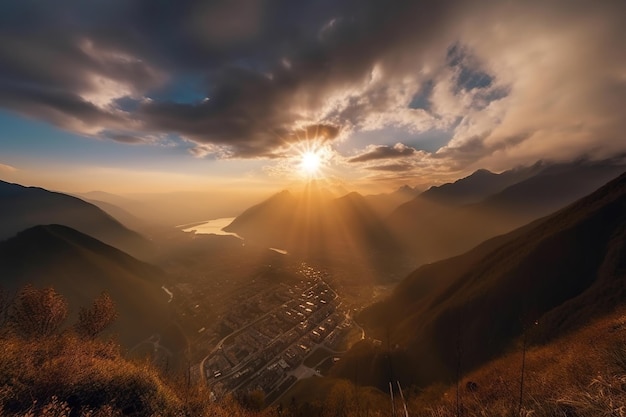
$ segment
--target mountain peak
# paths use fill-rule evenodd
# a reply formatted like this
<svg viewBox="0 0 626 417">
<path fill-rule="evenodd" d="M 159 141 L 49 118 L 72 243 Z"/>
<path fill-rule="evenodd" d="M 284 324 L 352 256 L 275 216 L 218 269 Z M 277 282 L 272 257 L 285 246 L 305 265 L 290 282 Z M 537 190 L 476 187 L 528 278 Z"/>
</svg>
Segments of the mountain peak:
<svg viewBox="0 0 626 417">
<path fill-rule="evenodd" d="M 474 176 L 485 176 L 498 175 L 486 169 L 482 169 L 482 168 L 473 172 L 470 176 L 466 177 L 467 178 Z"/>
<path fill-rule="evenodd" d="M 337 201 L 342 200 L 365 200 L 364 196 L 359 193 L 355 191 L 352 191 L 345 195 L 336 199 Z"/>
</svg>

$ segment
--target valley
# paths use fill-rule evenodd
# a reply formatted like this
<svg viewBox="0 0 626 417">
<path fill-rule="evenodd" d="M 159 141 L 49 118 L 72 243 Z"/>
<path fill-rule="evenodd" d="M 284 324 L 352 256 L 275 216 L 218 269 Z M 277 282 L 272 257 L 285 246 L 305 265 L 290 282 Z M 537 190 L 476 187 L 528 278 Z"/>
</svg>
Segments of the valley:
<svg viewBox="0 0 626 417">
<path fill-rule="evenodd" d="M 172 0 L 0 1 L 0 417 L 626 417 L 626 0 L 330 0 Z"/>
<path fill-rule="evenodd" d="M 321 272 L 304 265 L 299 270 L 303 280 L 293 285 L 281 285 L 248 300 L 235 311 L 230 313 L 218 326 L 229 329 L 231 334 L 221 339 L 199 365 L 199 373 L 213 392 L 230 392 L 238 390 L 252 391 L 259 389 L 265 393 L 268 404 L 278 398 L 297 380 L 320 374 L 317 366 L 345 352 L 349 346 L 347 339 L 355 326 L 338 296 L 326 282 Z M 308 358 L 317 358 L 309 367 L 304 364 Z M 259 310 L 246 320 L 245 312 Z"/>
<path fill-rule="evenodd" d="M 34 226 L 0 243 L 0 269 L 13 277 L 10 288 L 17 290 L 21 284 L 52 285 L 73 304 L 84 305 L 101 290 L 110 294 L 119 312 L 118 322 L 105 334 L 118 339 L 128 361 L 146 361 L 168 377 L 186 379 L 188 385 L 205 391 L 209 401 L 220 403 L 234 396 L 239 401 L 261 401 L 266 408 L 320 401 L 344 381 L 369 392 L 363 395 L 378 403 L 392 383 L 390 394 L 399 395 L 404 386 L 407 394 L 458 378 L 457 366 L 470 373 L 517 345 L 522 336 L 530 343 L 546 343 L 618 308 L 626 298 L 623 291 L 625 179 L 624 174 L 585 197 L 510 232 L 490 238 L 459 256 L 423 264 L 402 279 L 402 270 L 423 257 L 410 257 L 411 246 L 392 230 L 399 218 L 395 211 L 382 218 L 367 199 L 355 193 L 335 199 L 317 184 L 310 184 L 303 195 L 283 192 L 235 217 L 151 230 L 151 264 L 139 261 L 114 248 L 64 225 Z M 478 204 L 493 200 L 514 182 L 515 189 L 544 172 L 535 166 L 528 172 L 515 172 L 504 179 L 481 171 L 457 182 L 418 195 L 396 209 L 437 216 L 472 212 Z M 449 239 L 447 228 L 430 218 L 430 235 L 414 236 L 424 244 L 429 239 Z M 556 167 L 561 179 L 551 176 L 551 181 L 564 181 L 591 168 Z M 453 232 L 475 240 L 487 231 L 465 228 Z M 599 182 L 619 168 L 599 169 Z M 493 212 L 492 225 L 503 219 Z M 533 197 L 526 203 L 538 202 L 544 197 Z"/>
<path fill-rule="evenodd" d="M 172 302 L 188 335 L 191 359 L 190 378 L 194 383 L 207 386 L 218 399 L 229 393 L 262 391 L 268 404 L 276 400 L 297 381 L 304 378 L 321 375 L 318 365 L 327 370 L 352 345 L 364 337 L 363 330 L 352 320 L 353 312 L 358 306 L 351 297 L 342 298 L 332 286 L 336 279 L 329 272 L 293 258 L 289 255 L 280 255 L 268 250 L 257 249 L 267 254 L 271 261 L 248 277 L 240 271 L 219 272 L 230 279 L 199 279 L 190 283 L 172 284 L 171 289 L 174 295 Z M 312 364 L 309 358 L 316 358 Z"/>
</svg>

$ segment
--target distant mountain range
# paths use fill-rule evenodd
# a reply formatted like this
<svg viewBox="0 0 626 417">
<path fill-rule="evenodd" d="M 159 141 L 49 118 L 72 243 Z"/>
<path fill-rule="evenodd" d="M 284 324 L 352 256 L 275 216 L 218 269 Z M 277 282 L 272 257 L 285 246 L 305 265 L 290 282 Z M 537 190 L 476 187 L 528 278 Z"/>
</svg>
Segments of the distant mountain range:
<svg viewBox="0 0 626 417">
<path fill-rule="evenodd" d="M 487 239 L 510 231 L 540 217 L 547 215 L 593 191 L 626 170 L 626 165 L 613 161 L 580 161 L 566 164 L 551 164 L 539 162 L 529 167 L 521 167 L 497 174 L 480 169 L 471 175 L 456 182 L 433 187 L 421 193 L 409 187 L 404 187 L 393 193 L 369 196 L 351 193 L 337 199 L 319 183 L 313 182 L 301 193 L 283 191 L 243 212 L 225 230 L 264 245 L 285 249 L 290 252 L 325 261 L 334 256 L 365 264 L 369 262 L 380 275 L 405 274 L 416 266 L 462 253 Z"/>
<path fill-rule="evenodd" d="M 77 230 L 142 259 L 149 258 L 153 249 L 151 242 L 134 231 L 130 230 L 99 208 L 94 205 L 72 196 L 34 187 L 26 187 L 16 184 L 0 181 L 0 240 L 10 238 L 19 232 L 37 225 L 62 224 Z"/>
<path fill-rule="evenodd" d="M 364 197 L 368 205 L 380 216 L 384 218 L 394 211 L 398 206 L 411 200 L 421 193 L 421 191 L 406 185 L 404 185 L 393 192 L 380 194 L 366 195 Z"/>
<path fill-rule="evenodd" d="M 122 218 L 118 219 L 129 227 L 143 233 L 145 229 L 150 232 L 156 228 L 170 228 L 180 225 L 205 221 L 218 218 L 232 217 L 255 203 L 268 197 L 267 192 L 261 189 L 249 189 L 243 190 L 220 187 L 202 191 L 186 192 L 139 193 L 122 196 L 100 191 L 94 191 L 75 195 L 87 201 L 91 202 L 108 212 L 112 205 L 124 210 L 143 221 L 137 226 L 133 223 L 126 224 Z M 109 203 L 106 206 L 100 203 Z"/>
<path fill-rule="evenodd" d="M 51 286 L 67 298 L 75 320 L 79 306 L 88 307 L 101 292 L 106 290 L 115 302 L 119 317 L 111 330 L 119 335 L 122 343 L 129 347 L 164 329 L 169 323 L 168 295 L 161 287 L 166 279 L 164 272 L 158 268 L 137 260 L 113 247 L 68 227 L 59 225 L 47 225 L 30 228 L 5 241 L 0 242 L 0 288 L 14 292 L 27 283 L 40 287 Z"/>
<path fill-rule="evenodd" d="M 460 206 L 477 203 L 492 195 L 500 192 L 510 186 L 525 180 L 541 172 L 545 167 L 543 163 L 539 162 L 530 167 L 520 167 L 497 174 L 484 169 L 479 169 L 469 176 L 458 180 L 454 182 L 432 187 L 422 193 L 420 197 L 441 203 Z"/>
<path fill-rule="evenodd" d="M 391 351 L 391 361 L 386 349 L 378 350 L 361 345 L 336 366 L 333 373 L 351 377 L 357 372 L 362 383 L 386 387 L 390 372 L 405 382 L 425 386 L 436 381 L 452 381 L 459 366 L 466 372 L 504 352 L 526 330 L 530 342 L 543 342 L 583 325 L 593 318 L 612 311 L 626 300 L 626 172 L 588 196 L 547 217 L 487 241 L 462 255 L 420 267 L 401 282 L 389 298 L 364 310 L 357 318 L 367 330 L 368 336 L 380 339 Z"/>
<path fill-rule="evenodd" d="M 431 188 L 395 209 L 385 220 L 390 229 L 409 249 L 417 265 L 462 253 L 488 238 L 510 231 L 540 217 L 545 216 L 590 193 L 626 170 L 626 165 L 612 161 L 591 162 L 581 161 L 575 163 L 559 164 L 538 163 L 530 167 L 516 169 L 497 174 L 484 170 L 480 170 L 467 177 L 453 183 Z"/>
</svg>

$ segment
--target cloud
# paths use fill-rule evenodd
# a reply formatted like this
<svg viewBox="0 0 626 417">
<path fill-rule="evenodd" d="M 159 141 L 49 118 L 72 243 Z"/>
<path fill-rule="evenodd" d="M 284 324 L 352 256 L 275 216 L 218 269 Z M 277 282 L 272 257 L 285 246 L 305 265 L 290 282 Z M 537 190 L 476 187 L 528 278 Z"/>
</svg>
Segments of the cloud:
<svg viewBox="0 0 626 417">
<path fill-rule="evenodd" d="M 103 131 L 99 133 L 105 138 L 113 140 L 117 142 L 129 144 L 135 144 L 148 143 L 152 142 L 152 139 L 144 137 L 138 136 L 132 133 Z"/>
<path fill-rule="evenodd" d="M 364 152 L 347 160 L 351 163 L 364 162 L 382 159 L 401 158 L 413 155 L 417 150 L 401 143 L 398 143 L 393 146 L 380 145 L 376 146 L 372 145 L 368 146 Z"/>
<path fill-rule="evenodd" d="M 0 163 L 0 173 L 11 173 L 17 171 L 17 170 L 15 167 L 5 164 Z"/>
<path fill-rule="evenodd" d="M 230 2 L 205 2 L 198 0 L 167 2 L 113 0 L 90 5 L 61 0 L 51 5 L 33 0 L 0 6 L 0 106 L 46 121 L 73 132 L 136 144 L 151 136 L 175 135 L 191 143 L 194 155 L 224 158 L 281 158 L 292 144 L 318 136 L 327 142 L 358 141 L 358 133 L 391 127 L 417 134 L 434 129 L 451 133 L 451 141 L 434 153 L 419 156 L 412 173 L 470 170 L 478 166 L 499 169 L 544 158 L 565 159 L 587 155 L 598 159 L 626 151 L 626 120 L 619 110 L 626 107 L 626 33 L 623 29 L 626 3 L 618 1 L 532 0 L 521 2 L 446 0 L 434 2 L 363 0 L 310 2 L 237 0 Z M 370 143 L 363 153 L 348 160 L 370 171 L 375 170 L 369 161 L 399 157 L 414 158 L 414 148 Z"/>
<path fill-rule="evenodd" d="M 410 164 L 404 164 L 401 163 L 397 164 L 393 164 L 375 165 L 366 167 L 367 170 L 377 171 L 394 172 L 405 172 L 413 170 L 414 166 Z"/>
</svg>

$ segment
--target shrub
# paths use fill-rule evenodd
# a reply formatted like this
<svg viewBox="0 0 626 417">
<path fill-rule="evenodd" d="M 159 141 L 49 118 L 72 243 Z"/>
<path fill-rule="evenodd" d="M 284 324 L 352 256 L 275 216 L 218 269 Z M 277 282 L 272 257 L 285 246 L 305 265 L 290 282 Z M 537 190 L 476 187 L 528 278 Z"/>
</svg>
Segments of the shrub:
<svg viewBox="0 0 626 417">
<path fill-rule="evenodd" d="M 75 326 L 76 332 L 83 337 L 94 338 L 114 322 L 117 316 L 114 302 L 108 294 L 104 292 L 93 302 L 91 308 L 81 308 L 78 322 Z"/>
<path fill-rule="evenodd" d="M 50 336 L 59 330 L 66 318 L 68 313 L 68 308 L 67 303 L 63 297 L 52 288 L 37 289 L 30 285 L 26 285 L 18 294 L 10 314 L 9 322 L 13 330 L 24 337 L 29 338 Z"/>
</svg>

